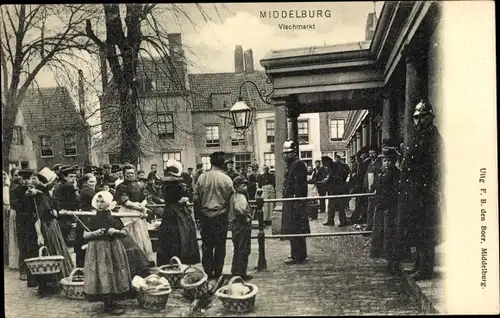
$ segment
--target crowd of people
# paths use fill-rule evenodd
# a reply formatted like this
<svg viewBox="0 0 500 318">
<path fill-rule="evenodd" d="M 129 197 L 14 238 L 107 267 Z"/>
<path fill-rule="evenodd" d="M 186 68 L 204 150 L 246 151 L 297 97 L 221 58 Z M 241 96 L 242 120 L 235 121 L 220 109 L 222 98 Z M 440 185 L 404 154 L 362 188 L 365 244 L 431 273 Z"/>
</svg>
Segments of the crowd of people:
<svg viewBox="0 0 500 318">
<path fill-rule="evenodd" d="M 250 253 L 253 209 L 249 203 L 261 188 L 264 199 L 275 198 L 275 174 L 265 165 L 260 174 L 258 164 L 250 164 L 246 171 L 236 171 L 224 152 L 214 152 L 210 157 L 211 168 L 205 172 L 201 164 L 184 172 L 182 164 L 175 160 L 168 160 L 162 177 L 156 164 L 148 174 L 129 164 L 80 167 L 57 164 L 51 168 L 45 167 L 39 171 L 13 168 L 9 173 L 3 171 L 4 239 L 4 264 L 19 271 L 21 280 L 27 281 L 27 287 L 38 287 L 38 294 L 43 297 L 56 292 L 60 278 L 67 277 L 75 267 L 85 268 L 85 292 L 89 300 L 102 300 L 107 311 L 120 314 L 124 310 L 114 301 L 131 294 L 131 279 L 136 275 L 147 277 L 152 267 L 168 264 L 173 256 L 177 256 L 184 264 L 193 265 L 200 262 L 211 280 L 221 276 L 225 260 L 227 232 L 231 230 L 234 250 L 231 273 L 249 281 L 253 277 L 247 273 L 248 259 Z M 352 193 L 374 193 L 374 197 L 355 197 L 355 206 L 350 218 L 345 217 L 351 199 L 329 199 L 326 226 L 335 226 L 335 213 L 339 215 L 339 226 L 351 225 L 371 232 L 370 256 L 388 259 L 388 272 L 398 273 L 398 263 L 408 256 L 410 247 L 416 247 L 417 255 L 413 273 L 415 280 L 432 277 L 434 269 L 434 248 L 439 242 L 439 182 L 441 138 L 432 121 L 434 115 L 431 106 L 423 101 L 416 106 L 414 116 L 415 134 L 406 149 L 395 146 L 392 140 L 384 140 L 381 156 L 375 148 L 362 148 L 351 160 L 351 168 L 337 154 L 332 158 L 324 156 L 310 168 L 299 158 L 297 148 L 293 141 L 286 141 L 283 147 L 283 159 L 286 165 L 282 193 L 284 198 L 313 196 L 318 198 L 318 213 L 327 212 L 324 196 Z M 309 218 L 316 218 L 307 212 L 310 200 L 283 201 L 282 234 L 310 234 Z M 31 274 L 23 260 L 38 256 L 40 246 L 46 246 L 51 254 L 64 256 L 60 273 L 54 277 Z M 285 264 L 300 264 L 308 260 L 306 237 L 289 238 L 291 253 Z M 155 259 L 147 224 L 157 217 L 161 218 L 157 255 Z M 67 247 L 69 234 L 76 222 L 74 245 L 76 260 L 74 264 Z M 273 206 L 266 204 L 263 211 L 265 224 L 270 225 Z M 78 216 L 61 211 L 96 211 L 95 216 Z M 201 258 L 196 233 L 197 225 L 202 239 Z M 113 212 L 124 213 L 134 212 L 136 216 L 115 216 Z"/>
</svg>

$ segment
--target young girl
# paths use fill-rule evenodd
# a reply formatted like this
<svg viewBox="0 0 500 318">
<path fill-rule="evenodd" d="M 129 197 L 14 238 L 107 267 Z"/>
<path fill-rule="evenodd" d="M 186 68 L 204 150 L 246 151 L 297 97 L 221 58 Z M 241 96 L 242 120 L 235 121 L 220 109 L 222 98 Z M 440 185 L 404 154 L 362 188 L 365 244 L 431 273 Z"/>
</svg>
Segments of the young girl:
<svg viewBox="0 0 500 318">
<path fill-rule="evenodd" d="M 124 312 L 122 307 L 114 301 L 130 296 L 131 289 L 130 286 L 131 278 L 126 251 L 121 239 L 127 235 L 123 228 L 123 224 L 116 218 L 111 215 L 111 211 L 115 205 L 112 194 L 106 191 L 100 191 L 93 197 L 92 205 L 97 211 L 96 216 L 88 219 L 88 229 L 91 231 L 84 231 L 84 238 L 88 243 L 85 260 L 84 273 L 84 291 L 89 301 L 104 301 L 104 311 L 113 314 L 121 314 Z"/>
</svg>

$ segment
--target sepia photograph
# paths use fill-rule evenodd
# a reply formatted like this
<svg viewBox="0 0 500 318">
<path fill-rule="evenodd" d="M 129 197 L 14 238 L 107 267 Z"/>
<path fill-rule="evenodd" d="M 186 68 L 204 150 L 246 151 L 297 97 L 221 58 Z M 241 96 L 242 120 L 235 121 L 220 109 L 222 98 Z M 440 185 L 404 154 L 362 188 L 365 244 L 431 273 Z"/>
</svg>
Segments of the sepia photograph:
<svg viewBox="0 0 500 318">
<path fill-rule="evenodd" d="M 347 1 L 339 2 L 27 4 L 2 5 L 0 26 L 3 192 L 4 317 L 112 317 L 330 316 L 500 314 L 495 18 L 493 1 Z"/>
</svg>

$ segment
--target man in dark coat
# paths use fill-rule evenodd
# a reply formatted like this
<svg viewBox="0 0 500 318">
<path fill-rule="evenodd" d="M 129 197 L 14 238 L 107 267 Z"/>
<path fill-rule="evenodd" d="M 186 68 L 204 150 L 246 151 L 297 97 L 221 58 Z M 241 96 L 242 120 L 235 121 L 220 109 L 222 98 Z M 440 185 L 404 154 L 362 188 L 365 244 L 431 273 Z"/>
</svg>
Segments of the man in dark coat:
<svg viewBox="0 0 500 318">
<path fill-rule="evenodd" d="M 61 210 L 76 211 L 78 208 L 78 190 L 75 186 L 76 176 L 76 169 L 68 166 L 63 166 L 60 170 L 60 182 L 55 186 L 53 194 L 55 200 L 57 212 Z M 61 232 L 67 244 L 68 237 L 72 227 L 73 219 L 71 216 L 64 215 L 57 218 L 61 229 Z"/>
<path fill-rule="evenodd" d="M 357 155 L 358 162 L 358 166 L 356 174 L 353 181 L 353 186 L 350 192 L 356 194 L 363 193 L 363 184 L 366 173 L 370 160 L 368 156 L 368 150 L 366 147 L 362 147 Z M 367 201 L 367 197 L 357 197 L 355 200 L 355 208 L 350 218 L 350 223 L 357 225 L 356 228 L 361 228 L 361 223 L 366 219 Z"/>
<path fill-rule="evenodd" d="M 315 162 L 315 166 L 314 171 L 317 183 L 316 184 L 319 196 L 324 196 L 327 194 L 327 190 L 325 185 L 319 182 L 326 178 L 327 174 L 326 168 L 322 165 L 320 160 L 316 160 Z M 324 213 L 326 210 L 326 199 L 321 199 L 323 200 L 319 200 L 320 204 L 319 213 Z"/>
<path fill-rule="evenodd" d="M 401 171 L 398 217 L 398 259 L 401 260 L 407 247 L 412 245 L 417 247 L 417 257 L 412 276 L 416 280 L 423 280 L 433 277 L 435 260 L 435 247 L 439 242 L 440 228 L 440 200 L 441 186 L 440 182 L 442 139 L 437 129 L 433 124 L 434 115 L 432 107 L 429 103 L 422 101 L 416 105 L 413 117 L 415 130 L 410 142 L 405 148 Z"/>
<path fill-rule="evenodd" d="M 378 156 L 378 149 L 375 147 L 371 147 L 369 151 L 369 157 L 368 165 L 363 182 L 364 191 L 367 193 L 371 193 L 374 191 L 373 184 L 381 168 L 382 164 L 382 160 Z M 375 205 L 374 197 L 367 197 L 367 218 L 366 222 L 367 224 L 366 231 L 370 231 L 372 230 Z"/>
<path fill-rule="evenodd" d="M 338 194 L 342 195 L 343 194 L 348 194 L 349 190 L 347 183 L 347 179 L 350 174 L 350 169 L 348 165 L 341 160 L 342 158 L 337 152 L 335 155 L 334 162 L 338 165 L 339 185 L 338 190 Z M 345 199 L 342 199 L 340 203 L 339 218 L 339 227 L 346 226 L 347 221 L 346 220 L 346 211 L 348 208 L 349 198 Z"/>
<path fill-rule="evenodd" d="M 296 149 L 292 141 L 288 140 L 283 144 L 283 156 L 286 164 L 286 168 L 282 192 L 283 198 L 302 197 L 307 197 L 307 168 L 305 163 L 299 159 Z M 310 228 L 308 216 L 306 208 L 307 203 L 304 199 L 300 201 L 287 201 L 283 202 L 282 222 L 282 234 L 305 234 L 310 233 Z M 285 264 L 300 264 L 307 260 L 307 246 L 305 237 L 290 238 L 291 251 L 291 255 L 289 259 L 285 260 Z"/>
</svg>

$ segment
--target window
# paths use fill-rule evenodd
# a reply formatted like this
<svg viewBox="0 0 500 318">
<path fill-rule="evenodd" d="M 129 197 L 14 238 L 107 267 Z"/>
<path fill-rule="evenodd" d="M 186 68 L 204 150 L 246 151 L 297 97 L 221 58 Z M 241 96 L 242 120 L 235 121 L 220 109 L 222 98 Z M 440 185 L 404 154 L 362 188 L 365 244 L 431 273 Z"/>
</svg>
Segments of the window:
<svg viewBox="0 0 500 318">
<path fill-rule="evenodd" d="M 251 159 L 251 153 L 244 153 L 242 154 L 235 154 L 234 157 L 234 164 L 236 168 L 238 166 L 244 169 L 246 169 L 246 167 L 252 163 Z"/>
<path fill-rule="evenodd" d="M 169 159 L 173 159 L 178 161 L 181 162 L 181 152 L 179 151 L 174 151 L 172 152 L 167 152 L 162 154 L 163 164 L 163 169 L 167 169 L 166 164 Z"/>
<path fill-rule="evenodd" d="M 264 153 L 264 165 L 268 166 L 270 169 L 274 169 L 275 167 L 275 153 L 270 152 L 268 153 Z"/>
<path fill-rule="evenodd" d="M 208 125 L 210 126 L 206 126 L 206 147 L 220 147 L 219 125 Z"/>
<path fill-rule="evenodd" d="M 68 134 L 64 135 L 64 156 L 76 156 L 77 154 L 76 138 L 76 134 L 74 133 L 70 133 L 72 134 Z"/>
<path fill-rule="evenodd" d="M 307 166 L 312 166 L 313 161 L 312 158 L 312 151 L 300 151 L 300 159 L 305 162 Z"/>
<path fill-rule="evenodd" d="M 53 155 L 53 149 L 50 136 L 40 136 L 41 152 L 41 157 L 52 157 Z"/>
<path fill-rule="evenodd" d="M 24 138 L 23 133 L 22 127 L 20 126 L 15 126 L 13 127 L 12 144 L 15 145 L 23 145 Z"/>
<path fill-rule="evenodd" d="M 158 139 L 162 140 L 169 139 L 175 139 L 174 132 L 173 113 L 158 113 L 157 116 L 158 138 Z"/>
<path fill-rule="evenodd" d="M 267 143 L 274 143 L 275 141 L 275 122 L 271 120 L 266 120 L 266 135 Z"/>
<path fill-rule="evenodd" d="M 330 140 L 332 141 L 336 140 L 340 140 L 343 138 L 344 132 L 345 120 L 343 119 L 339 120 L 335 119 L 331 119 L 333 120 L 330 120 Z"/>
<path fill-rule="evenodd" d="M 210 160 L 210 156 L 201 156 L 203 167 L 203 168 L 205 171 L 210 170 L 211 166 Z"/>
<path fill-rule="evenodd" d="M 308 120 L 298 120 L 298 132 L 299 144 L 308 144 L 309 142 L 309 129 L 308 124 L 309 124 Z"/>
<path fill-rule="evenodd" d="M 244 132 L 239 131 L 232 127 L 231 136 L 231 142 L 232 146 L 245 145 L 245 136 Z"/>
<path fill-rule="evenodd" d="M 137 170 L 135 171 L 140 171 L 141 169 L 141 160 L 140 156 L 138 156 L 137 161 Z"/>
<path fill-rule="evenodd" d="M 120 162 L 120 155 L 118 154 L 108 154 L 109 164 L 113 165 L 114 164 L 119 164 Z"/>
</svg>

